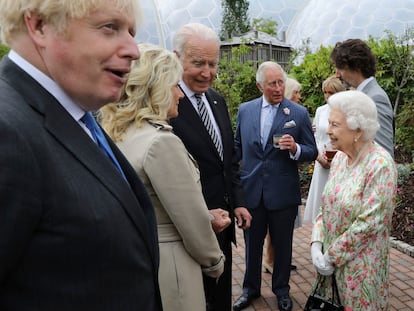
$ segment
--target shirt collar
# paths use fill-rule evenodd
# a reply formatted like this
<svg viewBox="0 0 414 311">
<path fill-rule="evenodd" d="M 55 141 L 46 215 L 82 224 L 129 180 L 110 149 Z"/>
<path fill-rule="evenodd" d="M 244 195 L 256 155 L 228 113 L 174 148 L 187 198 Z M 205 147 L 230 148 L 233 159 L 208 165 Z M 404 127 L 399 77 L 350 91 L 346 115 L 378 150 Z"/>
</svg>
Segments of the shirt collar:
<svg viewBox="0 0 414 311">
<path fill-rule="evenodd" d="M 35 80 L 46 90 L 53 96 L 57 99 L 57 100 L 68 112 L 77 122 L 84 115 L 85 111 L 78 106 L 64 91 L 57 83 L 48 76 L 41 71 L 13 50 L 11 50 L 8 55 L 9 59 L 11 60 L 19 67 L 29 75 Z"/>
<path fill-rule="evenodd" d="M 262 109 L 268 107 L 266 106 L 271 106 L 275 108 L 278 108 L 280 105 L 280 103 L 274 105 L 270 105 L 269 103 L 264 96 L 263 94 L 262 99 L 263 99 L 262 102 Z"/>
<path fill-rule="evenodd" d="M 366 79 L 359 85 L 358 86 L 356 89 L 357 91 L 361 91 L 366 85 L 374 79 L 374 77 L 372 76 Z"/>
</svg>

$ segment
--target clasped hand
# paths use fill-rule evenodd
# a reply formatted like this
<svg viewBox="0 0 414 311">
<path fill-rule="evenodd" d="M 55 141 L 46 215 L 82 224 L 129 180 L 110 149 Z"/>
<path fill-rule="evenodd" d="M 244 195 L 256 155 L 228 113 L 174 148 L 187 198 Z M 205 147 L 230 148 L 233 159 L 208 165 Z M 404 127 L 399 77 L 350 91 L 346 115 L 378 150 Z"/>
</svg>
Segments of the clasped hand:
<svg viewBox="0 0 414 311">
<path fill-rule="evenodd" d="M 215 208 L 217 209 L 213 209 L 209 210 L 209 212 L 212 216 L 213 218 L 211 222 L 212 226 L 213 229 L 215 233 L 219 233 L 223 231 L 225 229 L 231 224 L 231 220 L 229 216 L 229 212 L 220 208 Z"/>
<path fill-rule="evenodd" d="M 311 255 L 313 264 L 318 272 L 322 275 L 327 276 L 332 275 L 334 271 L 334 267 L 330 261 L 329 260 L 328 255 L 327 253 L 323 254 L 322 251 L 322 243 L 320 242 L 313 242 L 311 246 Z"/>
</svg>

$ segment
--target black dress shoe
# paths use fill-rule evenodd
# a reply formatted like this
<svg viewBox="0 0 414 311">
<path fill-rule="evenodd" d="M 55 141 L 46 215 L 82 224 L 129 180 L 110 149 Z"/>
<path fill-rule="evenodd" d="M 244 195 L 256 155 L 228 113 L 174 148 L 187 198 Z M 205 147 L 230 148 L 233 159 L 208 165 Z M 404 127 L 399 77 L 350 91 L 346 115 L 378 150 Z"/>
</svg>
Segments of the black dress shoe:
<svg viewBox="0 0 414 311">
<path fill-rule="evenodd" d="M 278 306 L 280 311 L 291 311 L 293 306 L 292 303 L 292 301 L 289 295 L 286 295 L 278 297 Z"/>
<path fill-rule="evenodd" d="M 291 263 L 290 270 L 296 270 L 297 268 L 297 266 L 296 265 L 292 265 Z"/>
<path fill-rule="evenodd" d="M 254 295 L 242 294 L 235 302 L 233 305 L 233 310 L 235 311 L 239 311 L 243 309 L 248 307 L 254 299 L 255 299 L 261 296 L 259 295 Z"/>
</svg>

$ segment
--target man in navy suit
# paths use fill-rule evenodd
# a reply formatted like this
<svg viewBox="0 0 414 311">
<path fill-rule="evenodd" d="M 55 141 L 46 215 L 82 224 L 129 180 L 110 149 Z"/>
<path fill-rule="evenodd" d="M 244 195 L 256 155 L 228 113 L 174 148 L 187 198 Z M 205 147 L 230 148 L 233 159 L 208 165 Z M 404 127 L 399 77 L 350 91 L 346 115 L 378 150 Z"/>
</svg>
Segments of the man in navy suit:
<svg viewBox="0 0 414 311">
<path fill-rule="evenodd" d="M 134 38 L 139 10 L 136 0 L 103 1 L 78 0 L 47 1 L 23 0 L 2 0 L 0 17 L 2 40 L 11 47 L 11 52 L 0 61 L 0 310 L 85 311 L 101 310 L 110 311 L 162 311 L 158 282 L 158 265 L 159 261 L 155 214 L 148 195 L 133 169 L 109 137 L 103 134 L 88 112 L 95 110 L 110 102 L 118 100 L 132 61 L 140 56 Z M 92 121 L 88 129 L 85 115 Z M 105 154 L 98 144 L 105 147 Z"/>
<path fill-rule="evenodd" d="M 263 244 L 268 228 L 275 253 L 272 280 L 272 291 L 277 297 L 279 310 L 292 310 L 292 301 L 289 295 L 289 284 L 292 253 L 292 242 L 295 218 L 301 201 L 300 184 L 298 168 L 298 161 L 312 161 L 316 159 L 318 153 L 308 113 L 304 107 L 284 98 L 286 75 L 280 64 L 268 61 L 261 64 L 257 70 L 256 79 L 257 85 L 263 96 L 246 103 L 241 104 L 238 112 L 235 139 L 235 144 L 237 157 L 241 162 L 240 172 L 242 185 L 245 191 L 247 207 L 252 215 L 251 227 L 244 233 L 246 268 L 243 285 L 243 293 L 233 305 L 233 310 L 242 310 L 251 304 L 252 300 L 260 296 Z M 273 143 L 273 134 L 283 134 L 278 145 Z"/>
<path fill-rule="evenodd" d="M 227 311 L 231 310 L 232 282 L 232 254 L 231 243 L 235 241 L 234 216 L 239 224 L 244 230 L 250 226 L 251 217 L 246 208 L 239 177 L 239 166 L 234 156 L 234 139 L 232 126 L 224 98 L 210 88 L 216 76 L 219 56 L 219 39 L 216 33 L 210 28 L 204 25 L 195 23 L 185 25 L 178 30 L 174 39 L 174 50 L 183 65 L 184 71 L 180 85 L 185 95 L 179 102 L 179 116 L 170 121 L 176 135 L 180 137 L 187 149 L 195 158 L 199 166 L 203 195 L 212 216 L 212 225 L 221 248 L 226 257 L 224 272 L 218 281 L 204 276 L 204 282 L 208 311 Z M 202 100 L 208 112 L 211 125 L 214 129 L 221 145 L 222 154 L 218 149 L 202 120 L 197 102 L 197 95 Z"/>
<path fill-rule="evenodd" d="M 336 76 L 341 79 L 344 83 L 366 94 L 375 102 L 378 113 L 378 120 L 380 124 L 380 128 L 377 133 L 375 141 L 383 147 L 394 157 L 394 114 L 392 106 L 388 96 L 384 90 L 380 87 L 375 78 L 376 68 L 376 58 L 369 46 L 362 39 L 349 39 L 342 42 L 338 42 L 335 46 L 330 57 L 332 62 L 336 67 Z"/>
</svg>

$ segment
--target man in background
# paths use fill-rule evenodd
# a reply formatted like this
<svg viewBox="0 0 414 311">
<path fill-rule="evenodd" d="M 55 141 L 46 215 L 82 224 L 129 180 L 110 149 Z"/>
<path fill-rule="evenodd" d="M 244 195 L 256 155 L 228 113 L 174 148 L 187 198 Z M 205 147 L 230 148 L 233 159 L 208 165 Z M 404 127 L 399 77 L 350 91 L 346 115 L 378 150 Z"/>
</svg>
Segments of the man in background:
<svg viewBox="0 0 414 311">
<path fill-rule="evenodd" d="M 344 83 L 353 88 L 366 94 L 375 102 L 378 113 L 378 120 L 380 124 L 380 128 L 376 136 L 375 141 L 383 147 L 394 157 L 394 115 L 392 106 L 388 96 L 382 88 L 380 87 L 375 78 L 376 68 L 376 58 L 367 44 L 363 41 L 359 39 L 349 39 L 342 42 L 337 42 L 330 56 L 332 62 L 336 67 L 336 77 L 340 78 Z"/>
<path fill-rule="evenodd" d="M 245 207 L 244 200 L 239 178 L 239 167 L 238 162 L 234 160 L 234 144 L 232 127 L 225 99 L 210 88 L 216 76 L 219 57 L 219 38 L 213 30 L 201 24 L 187 24 L 178 30 L 174 38 L 174 51 L 181 61 L 184 71 L 180 85 L 185 95 L 179 102 L 179 116 L 170 121 L 174 131 L 182 140 L 187 149 L 195 158 L 199 166 L 203 195 L 212 216 L 212 226 L 216 233 L 221 248 L 226 257 L 224 272 L 217 283 L 215 279 L 204 277 L 204 282 L 208 311 L 231 311 L 232 279 L 231 275 L 232 267 L 232 255 L 231 242 L 235 242 L 234 216 L 238 224 L 243 230 L 250 226 L 251 216 Z"/>
<path fill-rule="evenodd" d="M 270 61 L 260 64 L 256 74 L 256 84 L 263 96 L 240 105 L 237 118 L 235 141 L 237 160 L 241 161 L 241 182 L 246 195 L 246 204 L 252 216 L 251 227 L 244 232 L 246 268 L 243 284 L 243 293 L 236 301 L 233 306 L 233 310 L 238 311 L 248 307 L 261 293 L 261 282 L 263 243 L 268 229 L 274 251 L 274 256 L 272 280 L 272 291 L 276 295 L 279 311 L 292 311 L 292 303 L 289 284 L 291 267 L 293 233 L 295 219 L 298 213 L 298 207 L 301 203 L 300 182 L 298 168 L 298 162 L 306 162 L 315 160 L 318 153 L 309 116 L 305 107 L 284 98 L 286 74 L 279 64 Z"/>
</svg>

